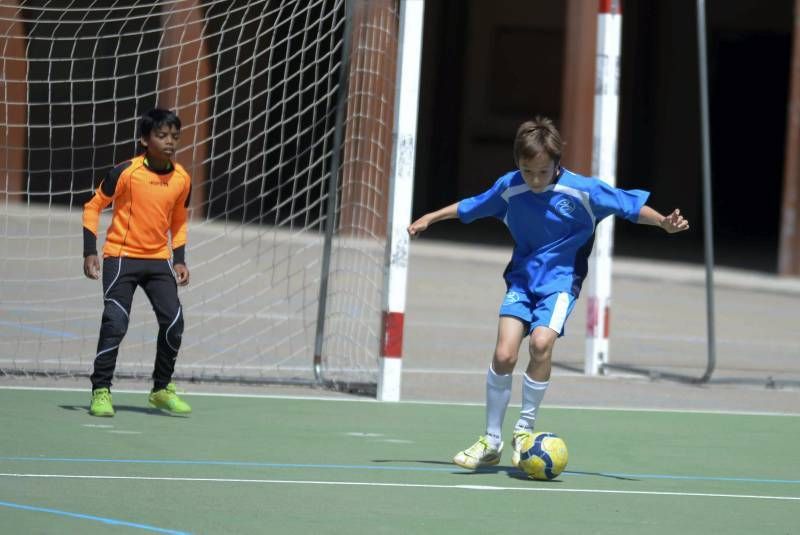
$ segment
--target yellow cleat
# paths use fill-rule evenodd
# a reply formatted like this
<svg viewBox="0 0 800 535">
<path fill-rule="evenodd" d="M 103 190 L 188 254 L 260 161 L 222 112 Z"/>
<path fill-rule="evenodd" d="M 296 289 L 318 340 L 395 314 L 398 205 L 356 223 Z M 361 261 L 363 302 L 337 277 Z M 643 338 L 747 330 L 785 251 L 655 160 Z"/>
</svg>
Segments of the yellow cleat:
<svg viewBox="0 0 800 535">
<path fill-rule="evenodd" d="M 511 444 L 513 452 L 512 453 L 511 463 L 515 468 L 519 465 L 521 454 L 521 448 L 525 438 L 532 436 L 532 431 L 525 429 L 514 429 L 513 436 Z"/>
<path fill-rule="evenodd" d="M 491 447 L 486 436 L 481 436 L 476 443 L 465 450 L 456 454 L 452 461 L 457 465 L 467 469 L 474 470 L 482 466 L 490 466 L 497 465 L 500 460 L 503 447 L 502 441 L 497 449 Z"/>
</svg>

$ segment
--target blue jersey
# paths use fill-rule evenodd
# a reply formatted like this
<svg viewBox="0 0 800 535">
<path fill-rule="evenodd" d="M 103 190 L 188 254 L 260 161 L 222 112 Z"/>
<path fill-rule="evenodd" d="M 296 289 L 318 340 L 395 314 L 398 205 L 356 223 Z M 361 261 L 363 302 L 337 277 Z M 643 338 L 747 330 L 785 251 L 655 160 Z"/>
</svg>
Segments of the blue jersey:
<svg viewBox="0 0 800 535">
<path fill-rule="evenodd" d="M 499 178 L 491 188 L 482 194 L 462 200 L 458 205 L 458 216 L 462 222 L 468 223 L 480 218 L 494 217 L 503 221 L 508 228 L 515 243 L 512 257 L 504 275 L 508 290 L 525 291 L 535 296 L 542 297 L 559 292 L 568 292 L 577 297 L 588 270 L 588 259 L 593 245 L 595 226 L 599 221 L 612 214 L 636 222 L 641 208 L 649 197 L 649 192 L 638 190 L 624 190 L 613 187 L 596 178 L 578 175 L 562 168 L 556 180 L 540 193 L 533 192 L 525 182 L 519 170 L 510 172 Z"/>
</svg>

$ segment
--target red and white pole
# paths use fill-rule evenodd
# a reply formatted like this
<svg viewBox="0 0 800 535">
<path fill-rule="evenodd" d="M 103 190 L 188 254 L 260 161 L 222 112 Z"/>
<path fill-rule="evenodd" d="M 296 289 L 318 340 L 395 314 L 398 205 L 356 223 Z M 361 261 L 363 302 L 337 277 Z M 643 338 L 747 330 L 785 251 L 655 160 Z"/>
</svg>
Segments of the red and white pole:
<svg viewBox="0 0 800 535">
<path fill-rule="evenodd" d="M 400 397 L 402 362 L 402 348 L 409 250 L 409 238 L 406 230 L 410 222 L 412 204 L 418 100 L 420 77 L 424 0 L 402 0 L 400 4 L 400 22 L 398 52 L 397 88 L 395 101 L 393 163 L 390 191 L 390 200 L 388 224 L 389 240 L 387 245 L 384 284 L 384 306 L 377 397 L 378 401 L 399 401 Z"/>
<path fill-rule="evenodd" d="M 599 0 L 593 133 L 592 174 L 613 186 L 616 182 L 617 144 L 622 16 L 621 0 Z M 603 372 L 603 366 L 608 362 L 613 238 L 614 221 L 610 216 L 596 226 L 594 250 L 589 260 L 588 299 L 586 346 L 584 373 L 588 375 L 596 375 Z"/>
</svg>

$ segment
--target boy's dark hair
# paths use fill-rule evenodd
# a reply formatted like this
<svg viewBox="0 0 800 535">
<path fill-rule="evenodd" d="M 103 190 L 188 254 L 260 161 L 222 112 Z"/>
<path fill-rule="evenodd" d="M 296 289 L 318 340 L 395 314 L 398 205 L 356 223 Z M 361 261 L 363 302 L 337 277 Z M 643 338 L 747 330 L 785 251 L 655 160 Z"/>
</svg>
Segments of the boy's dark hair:
<svg viewBox="0 0 800 535">
<path fill-rule="evenodd" d="M 538 116 L 531 120 L 522 123 L 518 129 L 514 142 L 514 161 L 518 165 L 521 158 L 532 158 L 541 153 L 546 153 L 558 166 L 563 150 L 563 142 L 559 133 L 552 120 L 545 117 Z"/>
<path fill-rule="evenodd" d="M 181 121 L 174 111 L 158 108 L 154 108 L 144 113 L 140 119 L 139 128 L 139 136 L 147 138 L 153 129 L 157 129 L 163 126 L 174 126 L 179 132 L 181 128 Z"/>
</svg>

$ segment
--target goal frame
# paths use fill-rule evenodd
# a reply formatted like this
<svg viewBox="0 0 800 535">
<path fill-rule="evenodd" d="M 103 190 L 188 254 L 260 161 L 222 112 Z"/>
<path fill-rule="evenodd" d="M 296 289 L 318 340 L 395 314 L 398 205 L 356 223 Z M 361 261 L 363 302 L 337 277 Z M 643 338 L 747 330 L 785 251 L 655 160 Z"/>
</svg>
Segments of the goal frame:
<svg viewBox="0 0 800 535">
<path fill-rule="evenodd" d="M 408 246 L 406 230 L 411 214 L 424 0 L 380 0 L 380 4 L 389 7 L 391 13 L 382 17 L 384 28 L 397 41 L 396 57 L 391 58 L 390 70 L 394 79 L 394 95 L 385 90 L 379 97 L 393 103 L 393 116 L 384 122 L 392 140 L 384 145 L 391 154 L 384 178 L 388 194 L 386 212 L 380 215 L 387 227 L 372 236 L 372 246 L 384 242 L 382 289 L 372 295 L 383 304 L 373 320 L 379 327 L 374 338 L 377 391 L 372 391 L 380 400 L 395 401 L 400 398 L 400 387 L 403 323 Z M 162 32 L 161 51 L 158 57 L 158 105 L 175 109 L 185 120 L 186 150 L 191 150 L 191 174 L 199 187 L 194 190 L 190 227 L 203 224 L 206 208 L 203 204 L 207 174 L 214 175 L 211 167 L 214 133 L 209 119 L 213 90 L 207 43 L 203 34 L 202 11 L 206 5 L 199 0 L 173 0 L 151 9 L 169 28 Z M 335 112 L 337 117 L 332 150 L 327 163 L 327 213 L 323 220 L 324 240 L 318 303 L 312 354 L 308 354 L 310 379 L 284 378 L 276 379 L 261 375 L 238 376 L 200 372 L 199 376 L 180 368 L 174 377 L 180 380 L 207 380 L 215 382 L 317 384 L 335 388 L 369 392 L 371 385 L 347 384 L 327 376 L 324 364 L 326 325 L 325 318 L 329 297 L 328 277 L 337 226 L 346 215 L 340 214 L 342 189 L 339 176 L 347 165 L 346 124 L 350 121 L 347 80 L 352 76 L 350 58 L 354 7 L 365 7 L 365 0 L 342 0 L 334 4 L 346 11 L 342 26 L 345 43 L 341 44 L 337 36 L 336 47 L 342 46 L 342 64 Z M 32 207 L 30 197 L 26 208 L 25 152 L 29 151 L 23 131 L 33 125 L 41 128 L 41 122 L 29 120 L 25 69 L 26 57 L 23 10 L 29 7 L 0 5 L 0 28 L 5 30 L 2 37 L 4 74 L 13 69 L 24 72 L 6 85 L 0 127 L 4 128 L 10 146 L 3 147 L 2 170 L 5 174 L 1 200 L 15 213 L 5 215 L 22 222 L 26 217 L 45 218 L 43 225 L 59 225 L 60 218 L 75 218 L 79 209 L 49 211 L 48 205 Z M 0 363 L 0 374 L 85 377 L 89 370 L 82 370 L 84 356 L 62 367 L 61 355 L 33 354 L 29 370 L 12 362 L 15 354 L 12 349 L 9 368 Z M 146 357 L 130 366 L 117 369 L 118 378 L 145 378 Z M 70 57 L 67 50 L 44 59 L 53 63 L 61 58 L 74 62 L 79 56 Z M 41 232 L 33 237 L 57 241 L 65 231 L 52 235 Z M 252 240 L 257 231 L 242 228 L 243 239 Z M 121 142 L 121 152 L 134 145 L 126 139 Z M 139 3 L 117 3 L 123 11 Z M 361 237 L 338 235 L 340 242 Z M 15 260 L 30 261 L 22 253 Z M 202 228 L 207 235 L 215 226 Z M 50 170 L 69 169 L 62 165 L 54 167 Z M 84 355 L 67 350 L 66 355 Z M 61 252 L 65 259 L 73 254 Z M 54 19 L 42 19 L 46 25 Z M 361 348 L 374 344 L 363 342 Z M 51 151 L 61 147 L 53 144 Z"/>
</svg>

